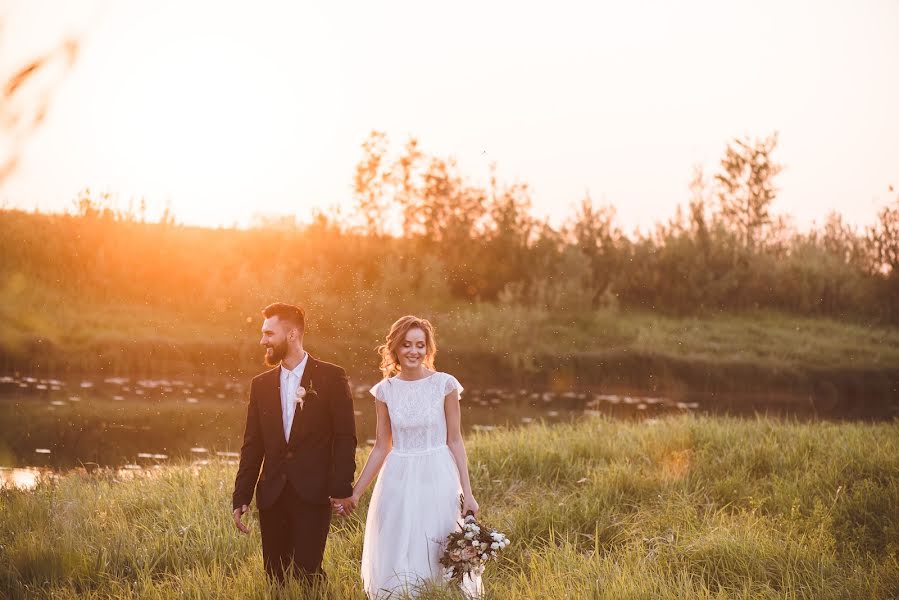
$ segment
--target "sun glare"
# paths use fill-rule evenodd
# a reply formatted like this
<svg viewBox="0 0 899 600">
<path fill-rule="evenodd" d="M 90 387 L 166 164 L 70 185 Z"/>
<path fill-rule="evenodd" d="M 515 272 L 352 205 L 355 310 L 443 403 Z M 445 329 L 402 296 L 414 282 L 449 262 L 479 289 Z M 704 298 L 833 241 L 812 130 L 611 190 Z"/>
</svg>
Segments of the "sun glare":
<svg viewBox="0 0 899 600">
<path fill-rule="evenodd" d="M 125 174 L 135 193 L 144 188 L 173 199 L 179 216 L 189 221 L 211 223 L 237 221 L 247 214 L 247 204 L 281 201 L 292 193 L 284 178 L 272 178 L 272 173 L 299 173 L 315 166 L 319 150 L 332 139 L 339 106 L 317 102 L 315 90 L 338 65 L 328 63 L 327 55 L 311 52 L 308 43 L 297 44 L 289 37 L 249 23 L 237 30 L 233 22 L 217 27 L 215 22 L 202 32 L 185 28 L 163 44 L 148 48 L 137 64 L 122 61 L 118 66 L 122 77 L 107 100 L 92 106 L 98 136 L 110 141 L 103 148 L 103 159 L 111 172 Z"/>
<path fill-rule="evenodd" d="M 109 4 L 104 25 L 86 36 L 82 55 L 69 84 L 59 91 L 55 120 L 78 149 L 51 149 L 82 179 L 79 185 L 109 190 L 123 202 L 144 196 L 152 211 L 159 212 L 171 202 L 180 222 L 210 224 L 246 223 L 248 214 L 268 206 L 271 212 L 304 212 L 297 191 L 306 175 L 328 168 L 324 161 L 333 161 L 335 131 L 339 126 L 341 104 L 340 55 L 327 51 L 328 27 L 301 19 L 297 9 L 281 7 L 276 18 L 269 11 L 251 9 L 220 11 L 210 4 L 161 2 L 150 12 Z"/>
<path fill-rule="evenodd" d="M 899 121 L 891 118 L 899 87 L 883 74 L 897 71 L 895 4 L 885 0 L 872 4 L 870 15 L 835 3 L 817 4 L 812 11 L 792 3 L 719 3 L 697 0 L 674 6 L 667 3 L 564 3 L 544 7 L 463 1 L 452 7 L 406 1 L 314 5 L 275 0 L 240 2 L 158 0 L 153 4 L 96 0 L 96 15 L 72 8 L 66 17 L 52 0 L 19 3 L 33 21 L 26 34 L 5 38 L 5 49 L 45 49 L 67 22 L 80 20 L 82 48 L 74 68 L 53 98 L 47 120 L 28 143 L 20 167 L 0 196 L 0 202 L 28 208 L 63 211 L 83 187 L 111 192 L 121 200 L 146 197 L 150 218 L 170 201 L 179 222 L 209 225 L 249 224 L 254 213 L 307 217 L 313 208 L 350 207 L 353 169 L 369 131 L 384 130 L 397 145 L 414 135 L 432 155 L 457 157 L 464 174 L 485 184 L 490 164 L 497 162 L 500 180 L 530 183 L 536 212 L 560 223 L 585 193 L 616 206 L 624 227 L 651 227 L 685 200 L 694 165 L 713 170 L 726 143 L 735 137 L 781 134 L 778 157 L 785 165 L 776 208 L 807 224 L 835 209 L 855 223 L 871 222 L 895 176 Z"/>
</svg>

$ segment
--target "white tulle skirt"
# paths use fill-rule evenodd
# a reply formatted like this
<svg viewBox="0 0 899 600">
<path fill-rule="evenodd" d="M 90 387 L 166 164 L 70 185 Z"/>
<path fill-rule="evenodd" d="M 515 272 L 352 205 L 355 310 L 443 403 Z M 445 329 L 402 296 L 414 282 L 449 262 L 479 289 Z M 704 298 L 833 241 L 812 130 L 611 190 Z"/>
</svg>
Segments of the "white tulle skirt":
<svg viewBox="0 0 899 600">
<path fill-rule="evenodd" d="M 418 453 L 405 453 L 395 450 L 388 454 L 374 488 L 367 516 L 362 557 L 361 574 L 365 591 L 371 599 L 401 598 L 405 594 L 414 597 L 424 585 L 445 584 L 444 570 L 439 561 L 447 535 L 457 528 L 460 517 L 459 497 L 461 490 L 458 468 L 449 449 L 446 445 Z M 478 598 L 482 591 L 480 576 L 463 581 L 463 590 L 469 597 Z"/>
</svg>

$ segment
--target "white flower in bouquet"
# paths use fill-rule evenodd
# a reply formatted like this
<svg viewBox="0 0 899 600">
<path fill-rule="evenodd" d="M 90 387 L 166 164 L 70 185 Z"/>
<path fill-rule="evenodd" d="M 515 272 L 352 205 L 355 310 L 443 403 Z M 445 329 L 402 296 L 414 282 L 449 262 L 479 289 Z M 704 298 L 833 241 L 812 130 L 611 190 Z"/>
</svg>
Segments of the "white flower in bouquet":
<svg viewBox="0 0 899 600">
<path fill-rule="evenodd" d="M 445 548 L 440 560 L 446 578 L 460 585 L 466 574 L 475 575 L 482 574 L 488 561 L 497 559 L 500 553 L 509 543 L 506 536 L 492 528 L 480 525 L 472 515 L 467 515 L 460 524 L 459 528 L 447 537 Z"/>
</svg>

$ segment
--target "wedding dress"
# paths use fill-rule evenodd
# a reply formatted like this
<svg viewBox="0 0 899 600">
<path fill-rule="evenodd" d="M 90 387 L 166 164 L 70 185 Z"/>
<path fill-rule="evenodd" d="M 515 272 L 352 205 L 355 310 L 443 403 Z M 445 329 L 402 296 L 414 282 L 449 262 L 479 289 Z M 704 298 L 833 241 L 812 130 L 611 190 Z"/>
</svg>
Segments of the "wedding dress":
<svg viewBox="0 0 899 600">
<path fill-rule="evenodd" d="M 383 380 L 370 389 L 376 400 L 386 403 L 391 423 L 393 448 L 386 458 L 374 487 L 368 511 L 364 539 L 361 570 L 365 592 L 373 599 L 400 598 L 405 594 L 415 597 L 424 584 L 444 584 L 444 570 L 439 561 L 447 535 L 456 529 L 460 520 L 460 495 L 462 491 L 458 469 L 447 443 L 447 429 L 444 408 L 444 395 L 463 388 L 455 377 L 440 371 L 428 377 L 411 381 L 391 377 Z M 470 597 L 479 597 L 482 589 L 481 577 L 465 578 L 462 590 Z"/>
</svg>

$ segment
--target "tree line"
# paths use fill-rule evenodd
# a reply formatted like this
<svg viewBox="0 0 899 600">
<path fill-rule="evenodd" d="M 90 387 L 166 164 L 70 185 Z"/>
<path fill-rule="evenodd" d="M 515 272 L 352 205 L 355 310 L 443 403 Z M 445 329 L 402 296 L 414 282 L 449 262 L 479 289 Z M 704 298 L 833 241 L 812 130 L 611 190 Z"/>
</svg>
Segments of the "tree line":
<svg viewBox="0 0 899 600">
<path fill-rule="evenodd" d="M 531 215 L 529 190 L 524 185 L 498 187 L 495 174 L 486 188 L 473 185 L 462 177 L 453 161 L 423 154 L 414 138 L 392 159 L 386 135 L 374 131 L 364 144 L 354 178 L 358 228 L 368 236 L 379 238 L 392 226 L 415 252 L 440 257 L 453 295 L 540 305 L 560 309 L 595 309 L 607 304 L 646 308 L 678 313 L 768 307 L 800 313 L 839 317 L 852 315 L 898 320 L 899 310 L 899 198 L 881 210 L 876 224 L 860 231 L 848 225 L 838 213 L 830 213 L 824 224 L 804 233 L 792 228 L 786 216 L 772 214 L 771 206 L 777 195 L 776 178 L 782 167 L 773 157 L 778 134 L 758 139 L 735 139 L 728 143 L 716 171 L 710 177 L 697 167 L 686 203 L 678 207 L 674 216 L 646 233 L 626 235 L 617 223 L 614 205 L 599 205 L 586 196 L 562 227 L 555 228 Z"/>
<path fill-rule="evenodd" d="M 876 224 L 858 231 L 833 212 L 823 224 L 801 233 L 771 210 L 780 165 L 773 159 L 777 136 L 730 141 L 714 174 L 695 171 L 687 198 L 672 217 L 644 233 L 626 234 L 616 221 L 615 207 L 584 198 L 560 228 L 532 215 L 530 191 L 525 184 L 500 185 L 494 171 L 486 187 L 471 183 L 452 160 L 425 154 L 413 138 L 394 154 L 384 133 L 373 133 L 365 142 L 354 175 L 355 208 L 351 215 L 319 211 L 310 224 L 296 225 L 294 220 L 261 221 L 249 229 L 207 229 L 178 225 L 169 209 L 158 223 L 145 222 L 144 207 L 116 210 L 110 198 L 87 190 L 77 196 L 68 215 L 45 215 L 0 210 L 0 271 L 37 291 L 64 288 L 82 301 L 135 303 L 180 310 L 253 313 L 274 295 L 308 302 L 342 323 L 365 319 L 366 309 L 412 297 L 428 306 L 447 307 L 459 302 L 483 302 L 585 313 L 607 307 L 646 309 L 681 315 L 768 308 L 806 315 L 899 322 L 899 197 L 880 211 Z"/>
</svg>

